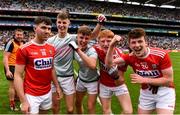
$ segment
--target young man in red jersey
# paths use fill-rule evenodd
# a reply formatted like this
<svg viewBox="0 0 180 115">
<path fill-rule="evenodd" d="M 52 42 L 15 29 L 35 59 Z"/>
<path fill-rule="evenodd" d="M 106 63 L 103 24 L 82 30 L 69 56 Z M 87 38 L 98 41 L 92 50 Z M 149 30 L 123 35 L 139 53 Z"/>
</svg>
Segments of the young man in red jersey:
<svg viewBox="0 0 180 115">
<path fill-rule="evenodd" d="M 40 114 L 41 112 L 43 113 L 47 112 L 46 110 L 50 109 L 52 105 L 51 80 L 54 84 L 56 88 L 56 91 L 60 99 L 61 93 L 61 91 L 58 83 L 53 65 L 53 61 L 55 53 L 55 51 L 54 47 L 46 42 L 50 34 L 51 30 L 51 26 L 52 22 L 51 22 L 50 18 L 44 17 L 39 17 L 35 19 L 35 24 L 34 28 L 35 34 L 35 38 L 21 47 L 17 52 L 17 56 L 15 68 L 15 75 L 14 84 L 19 97 L 21 102 L 21 110 L 23 113 L 38 114 L 41 109 Z M 25 74 L 24 79 L 23 78 L 23 74 L 24 76 Z"/>
<path fill-rule="evenodd" d="M 168 54 L 165 50 L 163 50 L 156 48 L 150 48 L 147 46 L 146 39 L 146 34 L 143 28 L 135 28 L 128 33 L 129 48 L 133 51 L 129 54 L 127 54 L 120 57 L 114 60 L 113 60 L 111 55 L 114 50 L 115 45 L 120 41 L 121 41 L 121 37 L 116 35 L 113 39 L 108 50 L 108 52 L 106 58 L 106 64 L 109 66 L 116 64 L 120 64 L 124 62 L 132 67 L 134 71 L 134 73 L 130 75 L 131 79 L 131 82 L 137 84 L 135 83 L 141 84 L 140 97 L 139 96 L 138 114 L 149 114 L 156 110 L 157 114 L 169 114 L 167 115 L 173 114 L 174 109 L 175 105 L 175 91 L 173 81 L 173 71 L 172 66 L 169 55 Z"/>
<path fill-rule="evenodd" d="M 13 82 L 14 80 L 15 63 L 16 61 L 16 54 L 18 49 L 23 43 L 22 41 L 24 37 L 24 31 L 21 29 L 17 29 L 15 30 L 15 34 L 13 38 L 14 39 L 9 40 L 5 45 L 3 56 L 3 61 L 5 74 L 6 78 L 9 82 L 9 89 L 8 94 L 9 92 L 10 109 L 14 111 L 18 110 L 18 109 L 15 104 L 15 98 L 16 94 Z"/>
<path fill-rule="evenodd" d="M 103 114 L 112 114 L 111 107 L 111 98 L 113 94 L 116 96 L 122 108 L 122 114 L 131 114 L 133 111 L 130 97 L 129 92 L 126 85 L 124 81 L 124 71 L 126 71 L 126 65 L 113 67 L 111 68 L 106 67 L 105 63 L 105 59 L 108 48 L 112 39 L 113 39 L 114 35 L 114 33 L 110 30 L 102 30 L 99 34 L 98 38 L 98 42 L 99 44 L 94 46 L 95 49 L 98 55 L 100 70 L 100 78 L 99 83 L 100 81 L 99 90 L 99 95 L 103 110 Z M 120 49 L 116 48 L 112 55 L 114 58 L 118 58 L 120 56 L 118 55 L 123 55 L 122 51 Z"/>
</svg>

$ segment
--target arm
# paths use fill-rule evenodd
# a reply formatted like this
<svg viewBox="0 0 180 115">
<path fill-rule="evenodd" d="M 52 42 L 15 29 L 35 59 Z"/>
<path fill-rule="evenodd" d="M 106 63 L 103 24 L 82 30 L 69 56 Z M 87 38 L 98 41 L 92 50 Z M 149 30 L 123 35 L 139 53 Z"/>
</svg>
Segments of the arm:
<svg viewBox="0 0 180 115">
<path fill-rule="evenodd" d="M 61 99 L 63 95 L 62 96 L 62 91 L 59 85 L 56 74 L 55 69 L 56 68 L 53 68 L 52 73 L 52 79 L 54 86 L 55 84 L 57 95 L 59 96 L 56 98 Z"/>
<path fill-rule="evenodd" d="M 163 77 L 159 78 L 146 78 L 145 76 L 145 78 L 141 76 L 140 76 L 137 74 L 132 74 L 130 75 L 131 79 L 131 82 L 134 83 L 138 83 L 142 84 L 141 83 L 154 85 L 157 86 L 169 86 L 170 83 L 173 82 L 173 70 L 171 66 L 170 68 L 169 68 L 162 70 Z"/>
<path fill-rule="evenodd" d="M 12 78 L 13 78 L 13 75 L 9 69 L 8 60 L 8 59 L 11 54 L 12 53 L 4 51 L 3 56 L 3 62 L 6 72 L 7 73 L 5 73 L 7 77 Z"/>
<path fill-rule="evenodd" d="M 116 58 L 113 63 L 113 56 L 114 49 L 116 45 L 121 39 L 121 37 L 117 35 L 115 35 L 111 42 L 107 52 L 105 60 L 105 64 L 109 67 L 111 67 L 113 64 L 114 62 L 116 64 L 120 63 L 124 63 L 124 60 L 121 58 Z"/>
<path fill-rule="evenodd" d="M 96 27 L 94 28 L 91 36 L 91 39 L 96 39 L 97 38 L 99 33 L 100 33 L 102 26 L 101 24 L 97 23 Z"/>
<path fill-rule="evenodd" d="M 24 93 L 23 80 L 23 75 L 25 67 L 25 65 L 18 65 L 16 64 L 15 68 L 14 81 L 14 85 L 18 95 L 20 99 L 22 105 L 21 106 L 21 111 L 24 113 L 28 113 L 30 105 L 29 104 L 26 98 Z"/>
<path fill-rule="evenodd" d="M 96 39 L 98 36 L 99 32 L 100 32 L 103 25 L 106 20 L 106 18 L 103 14 L 99 14 L 97 18 L 98 23 L 97 24 L 92 33 L 91 38 L 92 39 Z"/>
<path fill-rule="evenodd" d="M 82 52 L 78 47 L 77 52 L 83 61 L 88 67 L 92 69 L 96 69 L 96 58 L 92 57 L 88 57 L 84 52 Z"/>
<path fill-rule="evenodd" d="M 96 58 L 94 57 L 90 57 L 88 56 L 82 51 L 81 50 L 78 46 L 74 41 L 71 41 L 69 44 L 69 46 L 73 48 L 78 54 L 86 65 L 90 68 L 92 69 L 96 69 Z"/>
</svg>

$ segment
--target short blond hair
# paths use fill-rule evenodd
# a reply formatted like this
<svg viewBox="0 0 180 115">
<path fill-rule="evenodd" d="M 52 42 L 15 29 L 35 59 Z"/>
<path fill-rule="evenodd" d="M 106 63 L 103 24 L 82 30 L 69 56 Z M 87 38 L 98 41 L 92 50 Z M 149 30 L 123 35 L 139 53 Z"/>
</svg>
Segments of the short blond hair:
<svg viewBox="0 0 180 115">
<path fill-rule="evenodd" d="M 61 20 L 69 19 L 69 12 L 67 10 L 63 9 L 61 10 L 60 11 L 57 16 L 57 19 L 63 19 Z"/>
</svg>

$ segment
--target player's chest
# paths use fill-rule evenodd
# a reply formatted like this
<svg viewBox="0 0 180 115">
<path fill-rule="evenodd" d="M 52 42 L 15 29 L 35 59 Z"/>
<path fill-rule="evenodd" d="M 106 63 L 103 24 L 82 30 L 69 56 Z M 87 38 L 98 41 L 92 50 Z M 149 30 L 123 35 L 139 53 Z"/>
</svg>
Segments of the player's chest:
<svg viewBox="0 0 180 115">
<path fill-rule="evenodd" d="M 132 64 L 132 67 L 137 69 L 146 70 L 152 70 L 160 68 L 159 67 L 159 63 L 155 62 L 157 61 L 149 60 L 134 60 Z"/>
<path fill-rule="evenodd" d="M 32 61 L 38 59 L 40 59 L 43 58 L 41 59 L 46 58 L 53 58 L 54 54 L 54 53 L 53 49 L 47 48 L 37 48 L 33 49 L 32 47 L 32 49 L 28 51 L 29 56 L 29 60 Z"/>
</svg>

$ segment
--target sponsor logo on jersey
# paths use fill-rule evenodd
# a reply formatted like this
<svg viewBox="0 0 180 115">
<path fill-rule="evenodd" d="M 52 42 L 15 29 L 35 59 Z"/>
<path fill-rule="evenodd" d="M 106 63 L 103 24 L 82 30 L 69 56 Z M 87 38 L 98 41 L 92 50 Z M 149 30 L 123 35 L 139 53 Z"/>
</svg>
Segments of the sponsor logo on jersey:
<svg viewBox="0 0 180 115">
<path fill-rule="evenodd" d="M 141 76 L 144 77 L 149 77 L 154 78 L 160 76 L 160 74 L 159 70 L 136 70 L 136 73 Z"/>
<path fill-rule="evenodd" d="M 38 52 L 31 52 L 31 55 L 38 55 Z"/>
<path fill-rule="evenodd" d="M 52 68 L 52 62 L 53 58 L 51 57 L 47 57 L 49 58 L 38 58 L 34 60 L 34 69 L 39 70 L 43 70 Z"/>
</svg>

